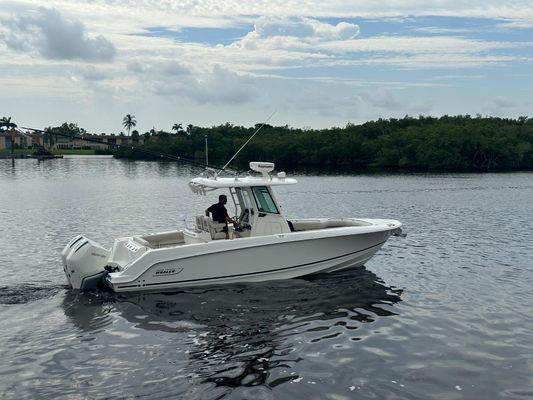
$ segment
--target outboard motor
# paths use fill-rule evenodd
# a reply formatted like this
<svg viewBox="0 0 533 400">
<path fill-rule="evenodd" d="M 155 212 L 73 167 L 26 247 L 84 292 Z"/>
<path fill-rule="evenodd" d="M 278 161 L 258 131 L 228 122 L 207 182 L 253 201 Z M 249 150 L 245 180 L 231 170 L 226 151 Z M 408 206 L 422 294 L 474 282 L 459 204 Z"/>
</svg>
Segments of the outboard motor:
<svg viewBox="0 0 533 400">
<path fill-rule="evenodd" d="M 79 235 L 74 238 L 66 245 L 61 254 L 66 278 L 73 289 L 88 290 L 96 288 L 101 279 L 107 272 L 105 268 L 108 259 L 110 255 L 110 251 L 97 243 L 83 236 Z"/>
</svg>

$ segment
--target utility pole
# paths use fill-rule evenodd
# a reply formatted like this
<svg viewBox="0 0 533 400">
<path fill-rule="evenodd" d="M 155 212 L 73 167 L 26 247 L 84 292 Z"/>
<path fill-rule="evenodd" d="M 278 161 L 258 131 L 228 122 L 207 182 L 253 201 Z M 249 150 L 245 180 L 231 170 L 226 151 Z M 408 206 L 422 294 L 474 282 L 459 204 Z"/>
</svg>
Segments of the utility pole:
<svg viewBox="0 0 533 400">
<path fill-rule="evenodd" d="M 205 152 L 206 166 L 208 166 L 208 136 L 206 133 L 205 138 Z"/>
<path fill-rule="evenodd" d="M 11 132 L 11 152 L 12 158 L 14 158 L 14 154 L 15 142 L 14 144 L 15 138 L 15 131 L 12 127 Z"/>
<path fill-rule="evenodd" d="M 15 135 L 15 131 L 12 127 L 11 132 L 11 148 L 12 164 L 12 168 L 14 168 L 15 164 L 14 149 L 15 145 L 14 143 Z"/>
</svg>

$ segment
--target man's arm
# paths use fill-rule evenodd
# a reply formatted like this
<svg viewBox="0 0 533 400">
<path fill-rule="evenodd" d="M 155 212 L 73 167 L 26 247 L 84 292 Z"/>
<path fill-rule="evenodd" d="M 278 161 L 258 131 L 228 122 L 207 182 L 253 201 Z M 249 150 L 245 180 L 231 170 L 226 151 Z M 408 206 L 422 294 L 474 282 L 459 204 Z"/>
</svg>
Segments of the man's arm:
<svg viewBox="0 0 533 400">
<path fill-rule="evenodd" d="M 226 216 L 225 218 L 227 223 L 231 223 L 235 225 L 238 225 L 239 224 L 238 221 L 234 220 L 227 215 Z"/>
</svg>

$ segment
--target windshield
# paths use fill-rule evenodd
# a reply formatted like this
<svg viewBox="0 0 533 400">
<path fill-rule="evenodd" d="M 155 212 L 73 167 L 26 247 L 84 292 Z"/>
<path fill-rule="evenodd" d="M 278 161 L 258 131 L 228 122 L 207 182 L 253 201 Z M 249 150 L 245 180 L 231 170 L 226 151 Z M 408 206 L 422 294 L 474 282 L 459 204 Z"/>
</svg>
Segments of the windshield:
<svg viewBox="0 0 533 400">
<path fill-rule="evenodd" d="M 275 204 L 273 199 L 268 190 L 268 188 L 263 186 L 264 187 L 253 187 L 252 189 L 256 199 L 259 212 L 271 213 L 280 214 Z"/>
<path fill-rule="evenodd" d="M 241 203 L 243 209 L 251 209 L 253 208 L 253 204 L 252 200 L 251 200 L 248 192 L 239 188 L 240 189 L 237 189 L 238 196 Z"/>
</svg>

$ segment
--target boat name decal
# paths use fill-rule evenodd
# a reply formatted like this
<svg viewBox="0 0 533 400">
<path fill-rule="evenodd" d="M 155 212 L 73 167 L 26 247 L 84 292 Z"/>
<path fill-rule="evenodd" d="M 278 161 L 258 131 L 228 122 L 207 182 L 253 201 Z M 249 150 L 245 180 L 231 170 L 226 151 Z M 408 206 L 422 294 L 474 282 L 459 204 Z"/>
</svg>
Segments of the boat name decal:
<svg viewBox="0 0 533 400">
<path fill-rule="evenodd" d="M 165 268 L 157 269 L 154 274 L 154 276 L 171 275 L 176 275 L 182 272 L 183 270 L 183 268 L 174 268 L 170 267 L 172 268 Z"/>
</svg>

